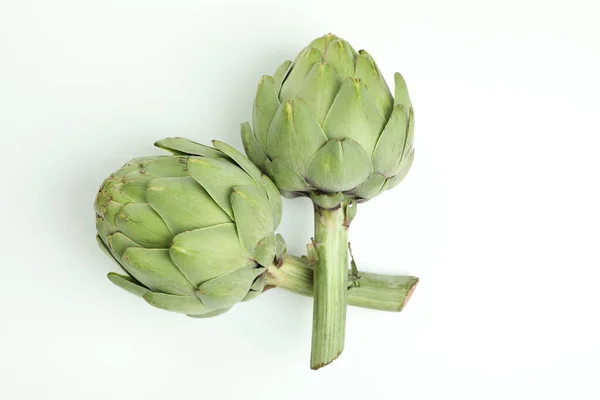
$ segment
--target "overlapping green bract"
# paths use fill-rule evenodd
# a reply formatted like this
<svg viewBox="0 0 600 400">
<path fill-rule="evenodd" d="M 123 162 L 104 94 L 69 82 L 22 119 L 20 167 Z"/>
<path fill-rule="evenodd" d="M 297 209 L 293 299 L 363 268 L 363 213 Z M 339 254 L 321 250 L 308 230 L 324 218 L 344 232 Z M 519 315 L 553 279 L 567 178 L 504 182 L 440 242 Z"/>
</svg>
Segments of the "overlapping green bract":
<svg viewBox="0 0 600 400">
<path fill-rule="evenodd" d="M 103 182 L 95 202 L 98 238 L 101 247 L 121 265 L 127 275 L 109 274 L 109 279 L 117 285 L 141 297 L 156 307 L 197 317 L 207 317 L 221 314 L 240 301 L 250 299 L 261 293 L 264 286 L 264 270 L 280 255 L 283 239 L 274 233 L 281 219 L 281 200 L 275 185 L 241 154 L 224 143 L 215 141 L 213 149 L 182 138 L 170 138 L 157 142 L 157 146 L 167 149 L 176 155 L 147 157 L 132 160 Z"/>
<path fill-rule="evenodd" d="M 414 116 L 405 81 L 399 73 L 395 73 L 395 92 L 393 96 L 372 57 L 364 50 L 357 52 L 344 40 L 329 34 L 313 41 L 301 51 L 294 62 L 285 61 L 272 76 L 264 76 L 259 83 L 254 106 L 252 128 L 249 123 L 242 124 L 242 137 L 247 155 L 259 168 L 270 176 L 284 195 L 291 197 L 319 193 L 334 194 L 339 192 L 363 202 L 398 184 L 408 172 L 413 159 L 413 138 Z"/>
</svg>

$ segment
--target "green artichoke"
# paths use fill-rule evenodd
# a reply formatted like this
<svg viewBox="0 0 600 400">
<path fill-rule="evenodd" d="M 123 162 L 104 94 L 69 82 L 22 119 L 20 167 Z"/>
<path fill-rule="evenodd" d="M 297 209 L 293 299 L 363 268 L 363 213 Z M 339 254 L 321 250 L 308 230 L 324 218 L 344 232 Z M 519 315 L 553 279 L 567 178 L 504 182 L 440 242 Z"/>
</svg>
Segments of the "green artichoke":
<svg viewBox="0 0 600 400">
<path fill-rule="evenodd" d="M 283 239 L 274 233 L 281 220 L 281 198 L 275 185 L 241 154 L 225 143 L 214 141 L 214 149 L 180 138 L 171 138 L 157 142 L 157 146 L 171 151 L 176 155 L 135 158 L 103 182 L 95 202 L 99 243 L 122 267 L 128 275 L 109 274 L 109 279 L 118 286 L 144 298 L 148 303 L 159 308 L 198 317 L 207 317 L 222 314 L 238 302 L 250 299 L 263 292 L 266 267 L 282 256 L 284 249 Z"/>
<path fill-rule="evenodd" d="M 319 194 L 329 194 L 327 208 L 349 197 L 354 198 L 359 202 L 365 201 L 398 184 L 409 171 L 414 156 L 413 143 L 414 116 L 405 81 L 399 73 L 395 74 L 395 92 L 393 97 L 373 58 L 364 50 L 356 52 L 348 42 L 331 34 L 313 40 L 293 61 L 284 61 L 272 76 L 263 76 L 259 83 L 254 105 L 252 129 L 248 123 L 242 124 L 242 138 L 245 150 L 250 160 L 273 179 L 284 196 L 290 197 L 310 195 L 318 205 Z"/>
<path fill-rule="evenodd" d="M 287 197 L 310 196 L 315 205 L 315 232 L 312 246 L 317 255 L 314 276 L 314 301 L 311 368 L 317 369 L 329 363 L 339 356 L 344 349 L 348 277 L 348 228 L 356 212 L 356 203 L 368 200 L 397 185 L 409 171 L 413 160 L 414 113 L 405 81 L 399 73 L 395 74 L 394 97 L 372 57 L 364 50 L 356 52 L 348 42 L 330 34 L 314 40 L 298 54 L 294 62 L 286 61 L 270 76 L 263 76 L 259 83 L 254 103 L 252 125 L 244 123 L 241 130 L 245 150 L 251 161 L 272 178 L 282 194 Z"/>
</svg>

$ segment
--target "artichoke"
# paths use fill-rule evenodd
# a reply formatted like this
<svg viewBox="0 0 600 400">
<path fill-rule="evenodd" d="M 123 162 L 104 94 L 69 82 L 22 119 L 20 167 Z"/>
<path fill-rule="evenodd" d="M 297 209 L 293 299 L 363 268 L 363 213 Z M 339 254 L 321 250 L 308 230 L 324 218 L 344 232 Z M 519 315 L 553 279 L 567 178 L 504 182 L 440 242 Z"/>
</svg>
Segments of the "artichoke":
<svg viewBox="0 0 600 400">
<path fill-rule="evenodd" d="M 157 142 L 158 146 L 169 150 L 176 155 L 138 158 L 129 162 L 102 183 L 95 202 L 97 237 L 100 247 L 124 269 L 126 275 L 108 273 L 109 279 L 118 286 L 141 297 L 156 307 L 197 317 L 210 317 L 224 313 L 239 301 L 249 300 L 270 287 L 280 287 L 302 295 L 313 295 L 313 260 L 286 255 L 283 237 L 272 234 L 281 219 L 281 204 L 280 197 L 273 183 L 236 150 L 223 143 L 214 141 L 215 149 L 180 138 L 172 138 Z M 363 274 L 360 285 L 348 289 L 348 303 L 357 306 L 387 311 L 402 311 L 419 279 L 413 277 Z"/>
<path fill-rule="evenodd" d="M 213 149 L 177 137 L 157 142 L 157 146 L 172 151 L 176 155 L 147 157 L 132 160 L 103 182 L 95 202 L 99 243 L 123 268 L 128 275 L 109 274 L 109 279 L 118 286 L 144 298 L 147 302 L 156 307 L 197 317 L 206 317 L 222 314 L 238 302 L 252 298 L 263 291 L 265 270 L 277 257 L 281 258 L 284 247 L 283 239 L 274 233 L 281 219 L 281 198 L 272 181 L 261 173 L 251 162 L 233 148 L 215 140 Z"/>
<path fill-rule="evenodd" d="M 348 42 L 331 34 L 314 40 L 298 54 L 294 62 L 286 61 L 280 65 L 272 76 L 263 76 L 259 83 L 254 103 L 252 126 L 248 123 L 242 124 L 241 134 L 246 153 L 252 162 L 272 178 L 282 194 L 287 197 L 310 196 L 315 206 L 315 232 L 313 246 L 318 258 L 314 275 L 314 302 L 311 368 L 317 369 L 331 362 L 340 355 L 344 347 L 348 278 L 348 228 L 356 212 L 356 204 L 368 200 L 397 185 L 409 171 L 414 157 L 413 143 L 414 113 L 405 81 L 399 73 L 394 75 L 395 87 L 393 96 L 373 58 L 364 50 L 356 52 Z"/>
<path fill-rule="evenodd" d="M 413 143 L 414 116 L 405 81 L 399 73 L 394 74 L 395 92 L 393 97 L 373 58 L 364 50 L 356 52 L 348 42 L 333 35 L 329 34 L 314 40 L 298 54 L 294 62 L 284 61 L 272 76 L 263 76 L 259 83 L 254 105 L 252 129 L 248 123 L 242 124 L 242 138 L 245 150 L 250 160 L 273 179 L 284 196 L 310 195 L 318 203 L 320 198 L 315 196 L 323 193 L 339 195 L 324 200 L 339 204 L 345 196 L 355 198 L 361 203 L 397 185 L 409 171 L 414 156 Z"/>
</svg>

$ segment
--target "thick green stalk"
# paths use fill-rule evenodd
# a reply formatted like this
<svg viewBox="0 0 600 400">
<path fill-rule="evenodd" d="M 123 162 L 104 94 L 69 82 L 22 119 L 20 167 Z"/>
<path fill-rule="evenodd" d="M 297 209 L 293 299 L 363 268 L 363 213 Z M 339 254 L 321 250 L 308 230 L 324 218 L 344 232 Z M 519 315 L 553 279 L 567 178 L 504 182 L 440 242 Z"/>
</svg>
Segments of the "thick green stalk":
<svg viewBox="0 0 600 400">
<path fill-rule="evenodd" d="M 318 369 L 330 363 L 340 355 L 344 348 L 348 279 L 348 230 L 345 224 L 345 203 L 342 203 L 337 209 L 325 209 L 315 205 L 314 222 L 314 245 L 318 259 L 316 261 L 314 269 L 314 298 L 311 354 L 311 369 Z"/>
<path fill-rule="evenodd" d="M 418 282 L 418 278 L 410 276 L 395 276 L 361 272 L 359 280 L 348 288 L 347 301 L 349 305 L 377 310 L 398 312 L 402 310 L 408 301 Z M 314 290 L 313 268 L 308 264 L 307 259 L 286 255 L 280 265 L 272 265 L 268 267 L 265 282 L 267 286 L 282 288 L 306 296 L 313 296 Z"/>
</svg>

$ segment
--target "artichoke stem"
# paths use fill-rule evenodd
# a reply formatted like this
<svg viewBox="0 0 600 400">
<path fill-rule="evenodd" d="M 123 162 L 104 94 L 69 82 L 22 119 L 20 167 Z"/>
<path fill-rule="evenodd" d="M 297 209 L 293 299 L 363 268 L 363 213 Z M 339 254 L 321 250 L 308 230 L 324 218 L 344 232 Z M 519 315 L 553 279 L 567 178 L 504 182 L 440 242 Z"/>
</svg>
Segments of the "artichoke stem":
<svg viewBox="0 0 600 400">
<path fill-rule="evenodd" d="M 408 301 L 418 282 L 418 278 L 411 276 L 398 276 L 361 272 L 358 279 L 359 285 L 349 286 L 347 300 L 349 305 L 383 311 L 400 312 Z M 279 265 L 273 264 L 268 267 L 265 282 L 266 286 L 283 288 L 298 294 L 312 297 L 314 290 L 313 269 L 304 258 L 286 255 Z"/>
<path fill-rule="evenodd" d="M 318 369 L 330 363 L 340 355 L 344 347 L 348 285 L 348 228 L 345 224 L 346 220 L 345 210 L 346 206 L 345 202 L 335 209 L 326 209 L 315 205 L 314 222 L 314 244 L 318 258 L 314 267 L 314 298 L 311 358 L 311 369 Z"/>
</svg>

